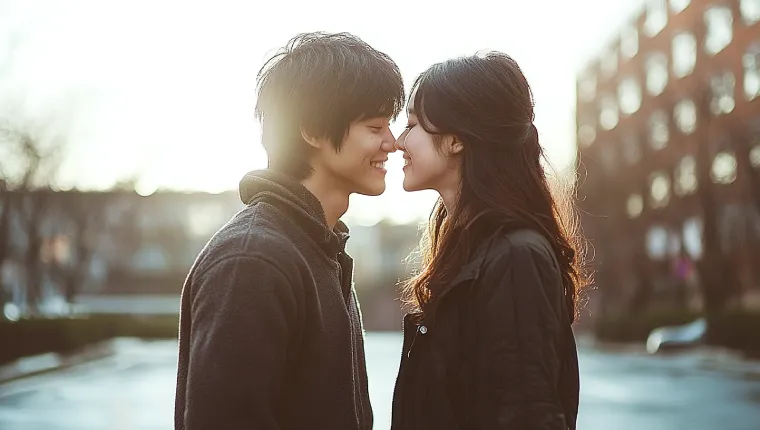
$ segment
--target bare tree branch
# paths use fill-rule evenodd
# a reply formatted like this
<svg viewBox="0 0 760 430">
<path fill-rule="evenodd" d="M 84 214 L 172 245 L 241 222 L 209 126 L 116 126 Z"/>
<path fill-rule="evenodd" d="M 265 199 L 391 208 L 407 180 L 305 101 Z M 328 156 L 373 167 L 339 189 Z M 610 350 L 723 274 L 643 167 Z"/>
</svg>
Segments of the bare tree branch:
<svg viewBox="0 0 760 430">
<path fill-rule="evenodd" d="M 49 211 L 52 197 L 51 187 L 55 182 L 56 176 L 62 161 L 62 137 L 54 135 L 49 137 L 51 130 L 44 125 L 24 124 L 5 119 L 0 121 L 0 158 L 3 162 L 0 165 L 6 190 L 3 194 L 4 214 L 0 222 L 0 228 L 5 228 L 0 234 L 3 262 L 14 253 L 13 222 L 19 222 L 23 245 L 23 250 L 15 250 L 22 255 L 21 260 L 25 269 L 24 283 L 26 287 L 28 311 L 33 315 L 39 312 L 38 306 L 42 299 L 42 286 L 44 279 L 44 270 L 41 255 L 45 239 L 45 222 L 52 215 Z"/>
</svg>

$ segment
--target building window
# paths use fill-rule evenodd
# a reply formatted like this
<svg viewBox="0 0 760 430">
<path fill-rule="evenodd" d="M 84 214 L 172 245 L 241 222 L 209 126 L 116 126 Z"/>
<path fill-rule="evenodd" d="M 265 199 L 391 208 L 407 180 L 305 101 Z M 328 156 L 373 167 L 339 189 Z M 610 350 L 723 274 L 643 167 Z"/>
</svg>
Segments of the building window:
<svg viewBox="0 0 760 430">
<path fill-rule="evenodd" d="M 645 32 L 649 37 L 653 37 L 663 30 L 667 23 L 668 12 L 666 0 L 649 0 L 649 1 L 646 7 L 646 19 L 644 25 Z"/>
<path fill-rule="evenodd" d="M 672 44 L 672 69 L 675 77 L 680 78 L 688 75 L 692 73 L 696 64 L 697 56 L 697 44 L 695 36 L 691 33 L 685 32 L 676 35 L 673 39 Z"/>
<path fill-rule="evenodd" d="M 618 88 L 618 92 L 620 111 L 624 114 L 629 115 L 635 113 L 641 107 L 642 98 L 641 89 L 637 81 L 633 78 L 630 77 L 623 79 Z"/>
<path fill-rule="evenodd" d="M 691 134 L 696 130 L 697 112 L 695 103 L 690 99 L 684 99 L 677 103 L 674 109 L 674 117 L 676 125 L 683 134 Z"/>
<path fill-rule="evenodd" d="M 711 55 L 717 54 L 731 43 L 733 35 L 733 16 L 730 8 L 725 6 L 716 6 L 708 9 L 705 13 L 704 18 L 706 27 L 705 46 L 705 51 Z"/>
<path fill-rule="evenodd" d="M 676 195 L 681 196 L 692 194 L 697 190 L 696 162 L 694 156 L 685 156 L 677 165 L 675 174 L 674 191 Z"/>
<path fill-rule="evenodd" d="M 620 52 L 622 56 L 629 59 L 634 57 L 638 52 L 639 47 L 638 32 L 635 26 L 627 25 L 621 33 Z"/>
<path fill-rule="evenodd" d="M 662 259 L 667 255 L 668 243 L 668 239 L 669 235 L 667 230 L 663 227 L 654 225 L 649 229 L 646 235 L 646 244 L 647 254 L 651 260 L 657 260 Z"/>
<path fill-rule="evenodd" d="M 748 50 L 743 57 L 744 75 L 744 82 L 743 84 L 745 96 L 747 100 L 751 101 L 760 96 L 760 44 L 756 44 L 748 49 Z"/>
<path fill-rule="evenodd" d="M 750 151 L 750 162 L 753 168 L 760 168 L 760 145 L 755 145 Z"/>
<path fill-rule="evenodd" d="M 731 184 L 736 180 L 737 174 L 737 161 L 734 154 L 730 152 L 722 152 L 717 154 L 713 160 L 711 172 L 711 176 L 714 182 L 718 184 Z"/>
<path fill-rule="evenodd" d="M 626 211 L 629 218 L 634 219 L 638 217 L 642 213 L 644 204 L 643 197 L 639 194 L 634 194 L 628 197 L 626 208 Z"/>
<path fill-rule="evenodd" d="M 601 69 L 603 74 L 608 77 L 613 75 L 617 72 L 618 68 L 618 53 L 616 49 L 612 49 L 610 52 L 603 56 L 601 60 Z"/>
<path fill-rule="evenodd" d="M 591 101 L 595 98 L 596 94 L 596 88 L 597 84 L 595 75 L 590 74 L 585 76 L 579 81 L 578 88 L 578 95 L 581 100 L 587 102 Z"/>
<path fill-rule="evenodd" d="M 651 204 L 653 208 L 662 208 L 668 204 L 670 197 L 670 180 L 666 172 L 655 172 L 650 177 L 650 190 Z"/>
<path fill-rule="evenodd" d="M 743 20 L 745 24 L 750 25 L 757 23 L 760 19 L 760 0 L 740 0 L 740 10 Z"/>
<path fill-rule="evenodd" d="M 670 7 L 674 14 L 677 14 L 681 12 L 687 7 L 689 6 L 690 2 L 690 0 L 670 0 Z"/>
<path fill-rule="evenodd" d="M 703 238 L 702 240 L 703 229 L 702 220 L 697 217 L 691 217 L 683 222 L 682 234 L 683 238 L 682 242 L 687 253 L 691 258 L 696 260 L 702 257 L 702 248 Z"/>
<path fill-rule="evenodd" d="M 657 111 L 650 116 L 649 127 L 649 138 L 651 149 L 659 150 L 666 147 L 669 139 L 668 120 L 668 116 L 662 111 Z"/>
<path fill-rule="evenodd" d="M 600 113 L 599 122 L 602 128 L 606 130 L 611 130 L 616 126 L 619 120 L 619 115 L 615 97 L 605 93 L 600 100 Z"/>
<path fill-rule="evenodd" d="M 667 58 L 664 54 L 658 53 L 649 57 L 646 64 L 646 86 L 649 93 L 654 96 L 661 94 L 667 85 L 668 79 L 668 73 Z"/>
<path fill-rule="evenodd" d="M 716 115 L 727 114 L 733 111 L 735 104 L 734 94 L 735 88 L 735 80 L 734 75 L 730 72 L 725 72 L 719 75 L 715 76 L 711 79 L 712 98 L 710 105 L 712 112 Z"/>
<path fill-rule="evenodd" d="M 641 160 L 642 156 L 641 144 L 640 143 L 637 135 L 632 133 L 627 133 L 623 135 L 622 146 L 623 157 L 627 163 L 632 164 L 636 164 Z"/>
</svg>

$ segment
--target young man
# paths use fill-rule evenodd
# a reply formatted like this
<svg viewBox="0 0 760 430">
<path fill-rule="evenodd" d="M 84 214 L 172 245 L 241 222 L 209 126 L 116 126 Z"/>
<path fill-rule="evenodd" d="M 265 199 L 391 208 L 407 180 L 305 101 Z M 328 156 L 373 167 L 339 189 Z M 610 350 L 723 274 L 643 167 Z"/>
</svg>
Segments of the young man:
<svg viewBox="0 0 760 430">
<path fill-rule="evenodd" d="M 248 173 L 240 183 L 240 196 L 247 206 L 213 237 L 192 268 L 183 287 L 180 317 L 179 362 L 175 415 L 175 429 L 372 429 L 373 418 L 368 395 L 361 317 L 352 282 L 353 261 L 344 250 L 349 231 L 339 219 L 346 211 L 350 194 L 380 195 L 385 189 L 385 160 L 395 149 L 389 122 L 396 117 L 405 102 L 402 78 L 395 62 L 351 34 L 310 33 L 297 36 L 264 65 L 257 78 L 259 89 L 256 113 L 262 124 L 263 143 L 269 157 L 269 169 Z"/>
</svg>

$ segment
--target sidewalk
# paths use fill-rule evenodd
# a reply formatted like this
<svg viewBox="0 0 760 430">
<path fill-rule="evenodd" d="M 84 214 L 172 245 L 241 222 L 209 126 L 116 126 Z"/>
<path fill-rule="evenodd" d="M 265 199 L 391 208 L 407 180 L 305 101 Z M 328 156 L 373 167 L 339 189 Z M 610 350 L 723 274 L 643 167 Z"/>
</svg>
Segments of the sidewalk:
<svg viewBox="0 0 760 430">
<path fill-rule="evenodd" d="M 141 359 L 157 361 L 169 359 L 176 361 L 176 339 L 145 339 L 125 337 L 118 337 L 109 340 L 91 345 L 76 351 L 65 354 L 57 353 L 49 353 L 23 358 L 7 364 L 0 366 L 0 384 L 25 377 L 59 370 L 114 356 L 129 357 L 136 355 L 147 357 Z M 166 343 L 175 344 L 172 348 L 164 348 Z"/>
<path fill-rule="evenodd" d="M 582 335 L 577 338 L 578 347 L 586 348 L 609 352 L 615 354 L 621 354 L 643 356 L 657 358 L 688 360 L 694 362 L 697 368 L 705 370 L 723 372 L 743 379 L 760 380 L 760 360 L 746 359 L 741 352 L 722 347 L 706 345 L 698 345 L 687 349 L 651 354 L 647 352 L 644 343 L 608 343 L 597 341 L 592 336 Z"/>
<path fill-rule="evenodd" d="M 77 365 L 111 356 L 115 354 L 117 350 L 118 338 L 88 346 L 80 350 L 64 354 L 62 353 L 47 353 L 29 357 L 25 357 L 4 365 L 0 366 L 0 384 L 6 383 L 16 379 L 71 367 Z"/>
<path fill-rule="evenodd" d="M 744 358 L 741 353 L 724 348 L 714 347 L 699 347 L 694 352 L 700 357 L 700 367 L 707 370 L 715 370 L 730 373 L 734 376 L 740 377 L 743 379 L 760 380 L 760 361 L 748 359 Z"/>
</svg>

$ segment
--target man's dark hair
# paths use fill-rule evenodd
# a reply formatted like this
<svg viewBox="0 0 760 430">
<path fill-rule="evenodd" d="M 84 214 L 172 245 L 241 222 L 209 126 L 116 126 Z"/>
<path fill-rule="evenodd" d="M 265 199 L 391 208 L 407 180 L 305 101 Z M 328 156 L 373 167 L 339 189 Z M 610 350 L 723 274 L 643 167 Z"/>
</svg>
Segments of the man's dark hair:
<svg viewBox="0 0 760 430">
<path fill-rule="evenodd" d="M 399 68 L 389 56 L 373 48 L 359 38 L 349 33 L 332 34 L 316 32 L 297 35 L 263 65 L 257 76 L 258 96 L 255 113 L 262 125 L 262 140 L 269 159 L 269 167 L 302 180 L 313 173 L 309 161 L 312 150 L 302 137 L 301 131 L 312 137 L 330 139 L 338 152 L 352 122 L 375 117 L 395 118 L 404 107 L 404 87 Z"/>
</svg>

